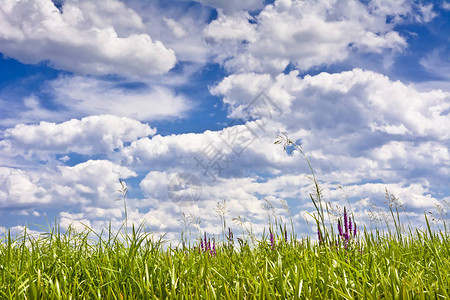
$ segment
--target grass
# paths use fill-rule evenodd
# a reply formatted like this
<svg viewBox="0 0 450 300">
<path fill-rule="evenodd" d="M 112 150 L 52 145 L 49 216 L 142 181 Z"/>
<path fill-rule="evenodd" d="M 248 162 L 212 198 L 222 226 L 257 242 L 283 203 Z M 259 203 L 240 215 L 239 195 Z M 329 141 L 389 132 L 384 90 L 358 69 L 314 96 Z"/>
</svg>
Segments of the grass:
<svg viewBox="0 0 450 300">
<path fill-rule="evenodd" d="M 44 235 L 36 236 L 26 231 L 13 238 L 8 230 L 0 245 L 0 297 L 6 299 L 449 299 L 450 289 L 450 245 L 447 231 L 432 231 L 425 214 L 426 231 L 415 229 L 404 230 L 397 210 L 390 206 L 390 211 L 396 231 L 387 231 L 360 229 L 354 235 L 350 222 L 355 225 L 349 214 L 339 221 L 339 228 L 325 221 L 328 208 L 321 199 L 321 191 L 314 176 L 315 192 L 311 197 L 317 211 L 313 216 L 322 239 L 318 243 L 309 238 L 296 239 L 294 232 L 287 233 L 286 224 L 280 224 L 276 219 L 270 224 L 268 233 L 257 239 L 250 235 L 236 238 L 231 230 L 225 231 L 224 206 L 219 207 L 223 234 L 219 242 L 205 235 L 193 245 L 187 246 L 183 243 L 176 247 L 167 246 L 163 238 L 154 241 L 143 225 L 137 228 L 132 226 L 125 235 L 125 227 L 114 234 L 110 228 L 98 234 L 88 228 L 82 232 L 69 229 L 62 233 L 57 226 Z M 290 145 L 292 141 L 285 137 L 284 146 Z M 126 192 L 122 184 L 124 197 Z"/>
</svg>

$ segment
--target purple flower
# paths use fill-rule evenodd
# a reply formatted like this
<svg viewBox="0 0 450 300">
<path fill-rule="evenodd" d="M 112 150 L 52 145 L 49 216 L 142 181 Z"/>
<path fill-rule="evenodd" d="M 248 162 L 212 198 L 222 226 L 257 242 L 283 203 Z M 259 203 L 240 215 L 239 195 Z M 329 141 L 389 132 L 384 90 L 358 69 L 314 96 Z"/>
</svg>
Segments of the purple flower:
<svg viewBox="0 0 450 300">
<path fill-rule="evenodd" d="M 229 233 L 227 238 L 228 238 L 229 241 L 233 239 L 233 234 L 231 230 L 231 228 L 227 228 L 229 229 Z"/>
<path fill-rule="evenodd" d="M 206 232 L 204 233 L 204 237 L 200 239 L 200 245 L 199 252 L 202 252 L 210 254 L 212 256 L 216 256 L 216 250 L 215 239 L 213 236 L 213 243 L 211 247 L 211 238 L 208 238 Z"/>
<path fill-rule="evenodd" d="M 270 244 L 272 251 L 274 248 L 275 244 L 274 240 L 274 236 L 271 230 L 270 231 Z"/>
<path fill-rule="evenodd" d="M 352 230 L 352 221 L 350 217 L 349 219 L 349 234 L 351 234 Z"/>
<path fill-rule="evenodd" d="M 285 242 L 288 243 L 287 231 L 286 228 L 284 232 L 285 238 Z"/>
<path fill-rule="evenodd" d="M 357 231 L 357 227 L 355 223 L 354 225 L 354 235 L 356 238 Z"/>
<path fill-rule="evenodd" d="M 346 234 L 347 234 L 349 230 L 347 216 L 346 207 L 344 207 L 344 229 Z"/>
<path fill-rule="evenodd" d="M 339 218 L 338 223 L 338 228 L 339 234 L 342 238 L 343 235 L 343 232 L 341 222 Z"/>
</svg>

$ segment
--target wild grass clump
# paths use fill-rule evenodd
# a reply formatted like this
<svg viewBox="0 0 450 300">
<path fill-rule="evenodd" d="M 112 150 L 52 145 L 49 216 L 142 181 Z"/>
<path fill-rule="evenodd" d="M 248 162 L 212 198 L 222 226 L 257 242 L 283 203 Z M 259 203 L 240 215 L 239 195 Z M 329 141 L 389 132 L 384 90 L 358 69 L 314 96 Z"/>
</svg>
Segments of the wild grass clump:
<svg viewBox="0 0 450 300">
<path fill-rule="evenodd" d="M 248 232 L 239 238 L 227 225 L 224 216 L 227 211 L 225 202 L 218 206 L 221 219 L 222 235 L 220 240 L 202 231 L 193 246 L 182 240 L 177 248 L 166 244 L 163 237 L 156 239 L 142 226 L 127 228 L 126 217 L 121 231 L 113 232 L 111 226 L 103 232 L 97 233 L 90 229 L 79 231 L 70 228 L 62 233 L 57 226 L 45 235 L 35 236 L 25 230 L 14 238 L 8 230 L 0 242 L 0 298 L 5 299 L 256 299 L 449 299 L 450 273 L 450 245 L 448 231 L 432 231 L 426 215 L 427 230 L 413 229 L 403 230 L 398 211 L 390 207 L 391 216 L 396 227 L 395 231 L 368 230 L 364 227 L 356 224 L 351 212 L 345 208 L 336 225 L 330 222 L 328 207 L 322 200 L 321 191 L 313 173 L 314 191 L 311 196 L 317 214 L 311 214 L 315 221 L 318 232 L 318 242 L 311 237 L 297 238 L 291 221 L 290 233 L 287 226 L 276 218 L 269 222 L 267 232 L 260 238 L 256 238 L 239 216 L 233 220 Z M 286 147 L 295 143 L 283 135 L 279 141 Z M 126 215 L 126 190 L 121 181 L 125 213 Z"/>
</svg>

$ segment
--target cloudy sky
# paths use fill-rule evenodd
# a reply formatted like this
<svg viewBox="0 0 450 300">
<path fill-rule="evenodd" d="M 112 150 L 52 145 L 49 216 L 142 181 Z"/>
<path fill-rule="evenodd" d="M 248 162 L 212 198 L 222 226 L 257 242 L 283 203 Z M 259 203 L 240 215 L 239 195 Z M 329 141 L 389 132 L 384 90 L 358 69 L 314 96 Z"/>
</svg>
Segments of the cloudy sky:
<svg viewBox="0 0 450 300">
<path fill-rule="evenodd" d="M 288 203 L 297 233 L 309 234 L 315 229 L 305 221 L 305 212 L 312 212 L 310 169 L 298 151 L 289 156 L 275 141 L 278 134 L 285 132 L 291 139 L 299 142 L 310 161 L 323 190 L 324 200 L 331 202 L 336 212 L 346 206 L 351 208 L 359 225 L 376 226 L 375 212 L 387 211 L 385 189 L 397 196 L 407 219 L 414 226 L 423 226 L 423 213 L 448 209 L 450 198 L 450 1 L 371 0 L 357 1 L 317 0 L 218 0 L 176 1 L 4 0 L 0 9 L 0 226 L 13 228 L 56 221 L 63 227 L 85 224 L 99 231 L 111 220 L 114 227 L 119 227 L 124 217 L 120 180 L 126 181 L 128 219 L 139 224 L 144 221 L 148 229 L 175 240 L 185 227 L 214 234 L 221 232 L 218 202 L 226 203 L 225 218 L 229 227 L 240 228 L 232 218 L 240 218 L 258 234 L 274 214 L 286 220 Z M 183 212 L 187 218 L 185 226 L 181 217 Z"/>
</svg>

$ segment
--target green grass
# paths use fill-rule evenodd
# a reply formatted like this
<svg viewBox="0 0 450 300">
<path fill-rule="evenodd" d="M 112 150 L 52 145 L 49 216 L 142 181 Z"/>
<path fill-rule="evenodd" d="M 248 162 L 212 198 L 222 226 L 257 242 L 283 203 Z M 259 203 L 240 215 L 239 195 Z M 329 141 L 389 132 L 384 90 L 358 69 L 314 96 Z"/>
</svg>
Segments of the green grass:
<svg viewBox="0 0 450 300">
<path fill-rule="evenodd" d="M 404 231 L 397 208 L 389 207 L 395 230 L 386 231 L 361 229 L 356 233 L 345 237 L 329 220 L 328 206 L 322 201 L 321 191 L 313 173 L 315 194 L 310 195 L 317 213 L 312 215 L 323 238 L 320 243 L 307 238 L 297 239 L 294 232 L 286 233 L 286 224 L 280 224 L 275 216 L 272 224 L 268 224 L 269 232 L 258 239 L 249 231 L 246 236 L 236 238 L 229 232 L 225 234 L 226 225 L 224 215 L 225 208 L 220 206 L 221 214 L 222 240 L 198 239 L 194 245 L 171 247 L 161 238 L 155 241 L 142 225 L 138 228 L 132 227 L 127 230 L 126 205 L 126 188 L 121 181 L 124 198 L 125 220 L 122 229 L 114 233 L 110 228 L 99 234 L 88 228 L 82 232 L 71 230 L 61 232 L 57 226 L 46 234 L 37 236 L 27 233 L 26 229 L 18 236 L 12 237 L 8 230 L 0 242 L 0 298 L 5 299 L 449 299 L 450 289 L 450 245 L 448 232 L 444 219 L 444 231 L 432 230 L 425 214 L 426 230 L 412 229 Z M 286 137 L 284 144 L 285 148 L 293 142 Z M 388 200 L 393 199 L 386 190 Z M 209 240 L 212 246 L 206 249 Z M 338 226 L 344 226 L 346 219 Z"/>
<path fill-rule="evenodd" d="M 252 246 L 244 240 L 239 247 L 235 239 L 217 245 L 216 254 L 196 248 L 177 248 L 163 247 L 163 241 L 149 241 L 148 236 L 141 228 L 132 230 L 128 241 L 113 235 L 93 241 L 88 238 L 93 233 L 53 232 L 39 238 L 34 238 L 26 233 L 16 239 L 6 236 L 0 247 L 0 298 L 11 299 L 162 299 L 168 298 L 183 299 L 287 299 L 448 299 L 450 282 L 450 248 L 449 237 L 442 233 L 416 231 L 402 238 L 365 231 L 346 248 L 342 245 L 332 246 L 325 243 L 319 244 L 307 239 L 286 241 L 281 233 L 275 238 L 273 248 L 267 238 Z"/>
</svg>

